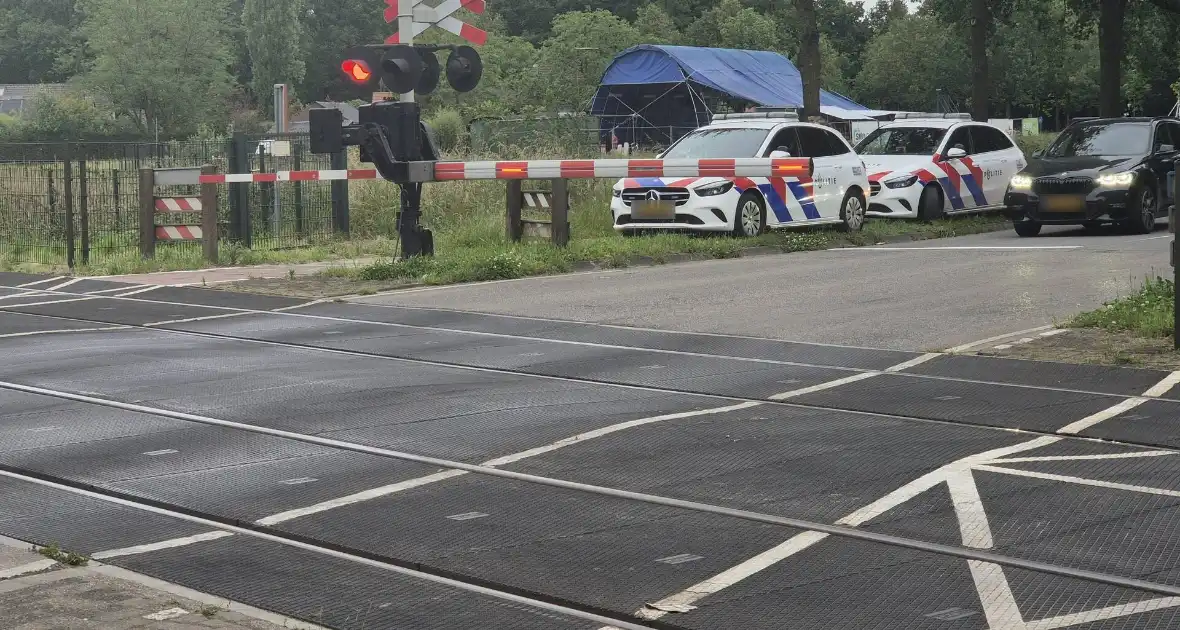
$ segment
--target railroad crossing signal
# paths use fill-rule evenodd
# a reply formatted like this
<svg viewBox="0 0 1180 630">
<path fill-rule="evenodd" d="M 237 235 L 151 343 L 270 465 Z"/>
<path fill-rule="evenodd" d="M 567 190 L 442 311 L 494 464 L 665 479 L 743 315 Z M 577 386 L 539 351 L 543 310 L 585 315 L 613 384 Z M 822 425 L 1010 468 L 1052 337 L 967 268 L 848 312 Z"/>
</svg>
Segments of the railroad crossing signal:
<svg viewBox="0 0 1180 630">
<path fill-rule="evenodd" d="M 366 100 L 370 94 L 378 92 L 382 82 L 391 93 L 400 94 L 415 92 L 428 95 L 437 88 L 443 70 L 436 55 L 437 50 L 451 49 L 445 68 L 448 83 L 458 92 L 469 92 L 477 86 L 482 76 L 483 70 L 482 62 L 476 50 L 470 46 L 398 45 L 380 45 L 376 46 L 354 46 L 345 50 L 341 70 L 357 91 L 365 92 Z"/>
<path fill-rule="evenodd" d="M 484 45 L 487 40 L 487 32 L 453 17 L 454 13 L 461 9 L 477 14 L 483 14 L 487 8 L 484 0 L 447 0 L 434 7 L 425 4 L 424 0 L 404 0 L 412 3 L 412 19 L 411 40 L 433 26 L 437 26 L 454 34 L 475 45 Z M 399 18 L 399 0 L 385 0 L 388 7 L 384 13 L 386 23 L 392 23 Z M 400 25 L 399 32 L 387 38 L 386 43 L 391 44 L 403 43 Z"/>
</svg>

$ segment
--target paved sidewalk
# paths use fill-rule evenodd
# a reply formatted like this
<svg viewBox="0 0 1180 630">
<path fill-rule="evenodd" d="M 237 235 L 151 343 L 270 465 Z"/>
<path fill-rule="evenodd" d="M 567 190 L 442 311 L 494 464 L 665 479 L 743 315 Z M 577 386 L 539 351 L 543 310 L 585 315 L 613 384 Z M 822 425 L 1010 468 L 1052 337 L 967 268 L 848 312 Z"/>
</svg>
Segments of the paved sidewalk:
<svg viewBox="0 0 1180 630">
<path fill-rule="evenodd" d="M 84 566 L 70 567 L 45 558 L 26 543 L 0 537 L 0 627 L 10 630 L 90 630 L 158 629 L 181 630 L 272 630 L 296 628 L 319 630 L 317 626 L 227 601 L 115 567 L 91 561 Z"/>
<path fill-rule="evenodd" d="M 296 276 L 310 276 L 332 268 L 364 266 L 375 262 L 379 258 L 365 258 L 311 263 L 212 268 L 197 270 L 96 277 L 106 280 L 151 285 L 180 286 L 195 286 L 221 284 L 256 279 L 277 279 L 291 277 L 292 273 Z"/>
</svg>

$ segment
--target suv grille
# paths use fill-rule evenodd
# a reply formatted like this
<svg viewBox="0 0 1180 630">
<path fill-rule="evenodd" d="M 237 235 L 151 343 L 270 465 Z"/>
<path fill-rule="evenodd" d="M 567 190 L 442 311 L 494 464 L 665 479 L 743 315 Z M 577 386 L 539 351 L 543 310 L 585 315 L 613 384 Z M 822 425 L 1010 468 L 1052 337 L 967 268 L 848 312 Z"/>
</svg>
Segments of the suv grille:
<svg viewBox="0 0 1180 630">
<path fill-rule="evenodd" d="M 681 206 L 686 204 L 690 198 L 691 194 L 686 188 L 676 188 L 658 187 L 656 188 L 634 188 L 624 190 L 621 197 L 625 205 L 630 206 L 633 201 L 642 200 L 647 198 L 648 193 L 654 190 L 660 193 L 661 199 L 675 202 L 676 206 Z"/>
<path fill-rule="evenodd" d="M 1093 190 L 1095 183 L 1094 179 L 1089 177 L 1042 177 L 1035 180 L 1033 185 L 1034 191 L 1039 194 L 1087 194 Z"/>
</svg>

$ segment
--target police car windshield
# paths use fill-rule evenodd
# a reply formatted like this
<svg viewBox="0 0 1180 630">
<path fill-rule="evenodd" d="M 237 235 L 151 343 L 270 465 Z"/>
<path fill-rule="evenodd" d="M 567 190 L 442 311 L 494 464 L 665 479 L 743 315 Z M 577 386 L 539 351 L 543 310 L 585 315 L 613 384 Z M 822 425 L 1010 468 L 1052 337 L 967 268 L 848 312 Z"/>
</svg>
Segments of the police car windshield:
<svg viewBox="0 0 1180 630">
<path fill-rule="evenodd" d="M 921 155 L 930 156 L 935 153 L 946 130 L 941 128 L 911 127 L 896 127 L 894 128 L 879 128 L 871 133 L 860 142 L 855 149 L 856 153 L 863 155 Z"/>
<path fill-rule="evenodd" d="M 662 156 L 666 159 L 756 158 L 758 152 L 769 132 L 767 129 L 749 128 L 713 128 L 694 131 L 685 136 Z"/>
<path fill-rule="evenodd" d="M 1045 152 L 1045 157 L 1056 158 L 1087 156 L 1131 156 L 1149 153 L 1150 145 L 1150 123 L 1142 122 L 1115 122 L 1113 123 L 1091 123 L 1072 126 L 1064 130 Z"/>
</svg>

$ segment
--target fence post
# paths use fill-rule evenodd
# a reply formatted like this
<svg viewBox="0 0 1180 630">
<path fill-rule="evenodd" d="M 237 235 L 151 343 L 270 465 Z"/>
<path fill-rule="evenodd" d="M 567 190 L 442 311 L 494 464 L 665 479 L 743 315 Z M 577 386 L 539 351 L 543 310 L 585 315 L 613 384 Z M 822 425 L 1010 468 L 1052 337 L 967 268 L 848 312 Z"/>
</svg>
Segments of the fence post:
<svg viewBox="0 0 1180 630">
<path fill-rule="evenodd" d="M 295 228 L 296 236 L 302 238 L 305 233 L 303 199 L 303 184 L 300 180 L 293 183 L 294 189 L 294 198 Z M 302 170 L 302 143 L 298 141 L 293 141 L 293 170 L 298 171 Z"/>
<path fill-rule="evenodd" d="M 350 233 L 349 180 L 333 180 L 331 184 L 333 231 L 347 238 Z M 330 159 L 330 167 L 334 170 L 348 170 L 348 155 L 347 150 L 331 154 Z"/>
<path fill-rule="evenodd" d="M 218 204 L 218 184 L 201 184 L 202 222 L 202 243 L 203 253 L 207 261 L 216 264 L 218 261 L 218 247 L 219 243 L 218 224 L 219 215 Z M 201 169 L 202 175 L 211 175 L 216 173 L 216 167 L 207 163 Z"/>
<path fill-rule="evenodd" d="M 154 257 L 155 249 L 155 224 L 154 175 L 154 170 L 150 168 L 141 168 L 139 172 L 139 213 L 140 251 L 143 258 L 148 259 Z"/>
<path fill-rule="evenodd" d="M 81 242 L 82 263 L 84 266 L 89 264 L 90 260 L 90 250 L 91 246 L 89 221 L 88 202 L 88 169 L 86 159 L 80 159 L 78 163 L 79 169 L 79 203 Z"/>
<path fill-rule="evenodd" d="M 506 234 L 510 242 L 520 242 L 523 235 L 522 212 L 523 199 L 522 194 L 522 180 L 509 180 L 507 184 L 506 207 Z"/>
<path fill-rule="evenodd" d="M 59 219 L 57 213 L 57 195 L 54 183 L 54 170 L 52 166 L 45 169 L 47 188 L 47 193 L 51 225 L 52 225 L 55 231 L 59 224 Z"/>
<path fill-rule="evenodd" d="M 114 217 L 116 230 L 121 230 L 123 225 L 121 219 L 121 209 L 120 188 L 119 171 L 116 166 L 112 172 L 112 181 Z"/>
<path fill-rule="evenodd" d="M 568 218 L 570 196 L 569 191 L 569 182 L 565 179 L 554 179 L 552 183 L 551 224 L 551 239 L 554 246 L 563 247 L 569 245 L 570 235 L 570 226 Z"/>
<path fill-rule="evenodd" d="M 229 197 L 231 209 L 230 216 L 230 223 L 232 230 L 232 238 L 248 248 L 252 246 L 249 185 L 241 183 L 229 184 Z M 229 172 L 234 173 L 250 173 L 246 136 L 240 132 L 235 132 L 230 142 L 230 149 Z"/>
<path fill-rule="evenodd" d="M 74 219 L 73 172 L 72 173 L 73 164 L 68 145 L 65 152 L 63 185 L 64 191 L 66 256 L 68 269 L 75 269 L 75 251 L 76 239 Z"/>
</svg>

